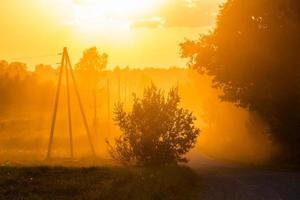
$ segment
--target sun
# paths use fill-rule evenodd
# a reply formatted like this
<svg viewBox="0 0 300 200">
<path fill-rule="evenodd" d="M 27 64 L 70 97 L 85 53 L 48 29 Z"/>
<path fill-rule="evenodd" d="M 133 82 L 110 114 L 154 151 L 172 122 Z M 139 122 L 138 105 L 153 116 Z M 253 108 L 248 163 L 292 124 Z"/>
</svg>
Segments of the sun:
<svg viewBox="0 0 300 200">
<path fill-rule="evenodd" d="M 94 28 L 102 26 L 108 27 L 113 26 L 121 26 L 125 27 L 129 26 L 131 22 L 140 18 L 141 18 L 152 11 L 157 8 L 162 0 L 73 0 L 73 6 L 72 4 L 73 14 L 73 21 L 72 23 L 85 28 Z"/>
</svg>

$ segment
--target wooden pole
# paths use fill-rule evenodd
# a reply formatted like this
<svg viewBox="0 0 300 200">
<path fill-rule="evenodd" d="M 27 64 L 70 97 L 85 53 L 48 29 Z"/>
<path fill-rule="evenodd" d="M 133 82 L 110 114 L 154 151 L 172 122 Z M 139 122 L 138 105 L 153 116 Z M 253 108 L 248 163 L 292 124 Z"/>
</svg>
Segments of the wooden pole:
<svg viewBox="0 0 300 200">
<path fill-rule="evenodd" d="M 57 88 L 55 101 L 53 113 L 51 126 L 50 135 L 48 146 L 47 158 L 48 160 L 51 156 L 52 147 L 53 143 L 53 138 L 56 121 L 57 112 L 59 99 L 60 95 L 61 82 L 62 78 L 63 70 L 65 64 L 66 58 L 65 60 L 66 48 L 65 49 L 64 47 L 63 52 L 61 63 L 59 75 L 59 78 Z"/>
<path fill-rule="evenodd" d="M 95 152 L 90 132 L 88 125 L 87 120 L 83 107 L 79 92 L 76 81 L 72 67 L 68 53 L 66 51 L 66 58 L 68 63 L 71 76 L 71 77 L 73 81 L 75 91 L 79 105 L 80 109 L 84 124 L 87 134 L 89 142 L 93 156 L 97 155 L 95 153 Z"/>
<path fill-rule="evenodd" d="M 110 83 L 108 78 L 107 83 L 107 116 L 108 116 L 107 120 L 108 134 L 110 134 Z"/>
<path fill-rule="evenodd" d="M 70 147 L 70 155 L 72 159 L 74 157 L 73 148 L 73 138 L 72 123 L 71 110 L 70 99 L 70 95 L 69 78 L 69 71 L 68 66 L 70 65 L 66 64 L 66 82 L 67 96 L 67 100 L 68 116 L 69 131 Z"/>
</svg>

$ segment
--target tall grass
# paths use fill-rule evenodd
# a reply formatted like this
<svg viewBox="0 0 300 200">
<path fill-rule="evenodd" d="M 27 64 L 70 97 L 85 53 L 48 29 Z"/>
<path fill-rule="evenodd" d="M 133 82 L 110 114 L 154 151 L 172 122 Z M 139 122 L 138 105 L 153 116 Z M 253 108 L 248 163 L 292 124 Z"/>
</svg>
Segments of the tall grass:
<svg viewBox="0 0 300 200">
<path fill-rule="evenodd" d="M 196 174 L 190 168 L 181 166 L 167 166 L 158 168 L 131 168 L 113 167 L 91 168 L 67 168 L 57 167 L 53 168 L 45 167 L 20 168 L 12 167 L 4 167 L 0 168 L 0 199 L 103 199 L 108 200 L 112 199 L 123 200 L 132 200 L 136 199 L 140 200 L 179 199 L 198 199 L 199 188 L 198 184 L 199 180 Z"/>
</svg>

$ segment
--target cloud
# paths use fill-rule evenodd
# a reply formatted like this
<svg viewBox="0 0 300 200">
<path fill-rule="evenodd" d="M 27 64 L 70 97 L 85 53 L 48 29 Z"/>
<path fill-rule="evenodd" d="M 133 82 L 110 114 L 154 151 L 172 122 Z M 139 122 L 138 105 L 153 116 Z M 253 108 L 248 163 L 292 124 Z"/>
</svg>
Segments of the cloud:
<svg viewBox="0 0 300 200">
<path fill-rule="evenodd" d="M 214 13 L 218 10 L 218 7 L 220 0 L 183 0 L 169 0 L 168 5 L 161 10 L 159 14 L 162 17 L 166 20 L 166 26 L 175 27 L 203 27 L 208 26 L 213 24 L 215 19 Z"/>
<path fill-rule="evenodd" d="M 147 18 L 134 21 L 131 26 L 133 28 L 151 28 L 149 29 L 158 28 L 164 26 L 165 22 L 162 18 L 158 17 L 155 17 L 151 18 Z"/>
<path fill-rule="evenodd" d="M 139 28 L 143 27 L 156 28 L 163 26 L 168 27 L 205 27 L 212 26 L 215 21 L 215 14 L 218 10 L 219 4 L 225 1 L 223 0 L 167 0 L 165 4 L 159 9 L 152 13 L 145 19 L 138 20 L 134 24 L 133 28 Z"/>
</svg>

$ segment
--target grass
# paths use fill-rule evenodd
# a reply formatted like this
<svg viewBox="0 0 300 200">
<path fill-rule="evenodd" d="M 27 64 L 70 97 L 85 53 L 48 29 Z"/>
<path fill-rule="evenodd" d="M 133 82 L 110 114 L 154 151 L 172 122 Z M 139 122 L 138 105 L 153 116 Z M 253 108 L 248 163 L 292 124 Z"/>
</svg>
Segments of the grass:
<svg viewBox="0 0 300 200">
<path fill-rule="evenodd" d="M 112 167 L 90 168 L 75 168 L 53 167 L 28 167 L 24 168 L 16 167 L 0 167 L 0 199 L 7 199 L 11 200 L 18 199 L 81 199 L 103 199 L 108 200 L 112 199 L 123 200 L 147 200 L 153 199 L 158 200 L 162 199 L 166 200 L 171 199 L 182 199 L 186 200 L 191 199 L 198 199 L 199 183 L 199 179 L 193 170 L 187 167 L 181 166 L 168 166 L 159 168 L 130 168 Z"/>
</svg>

